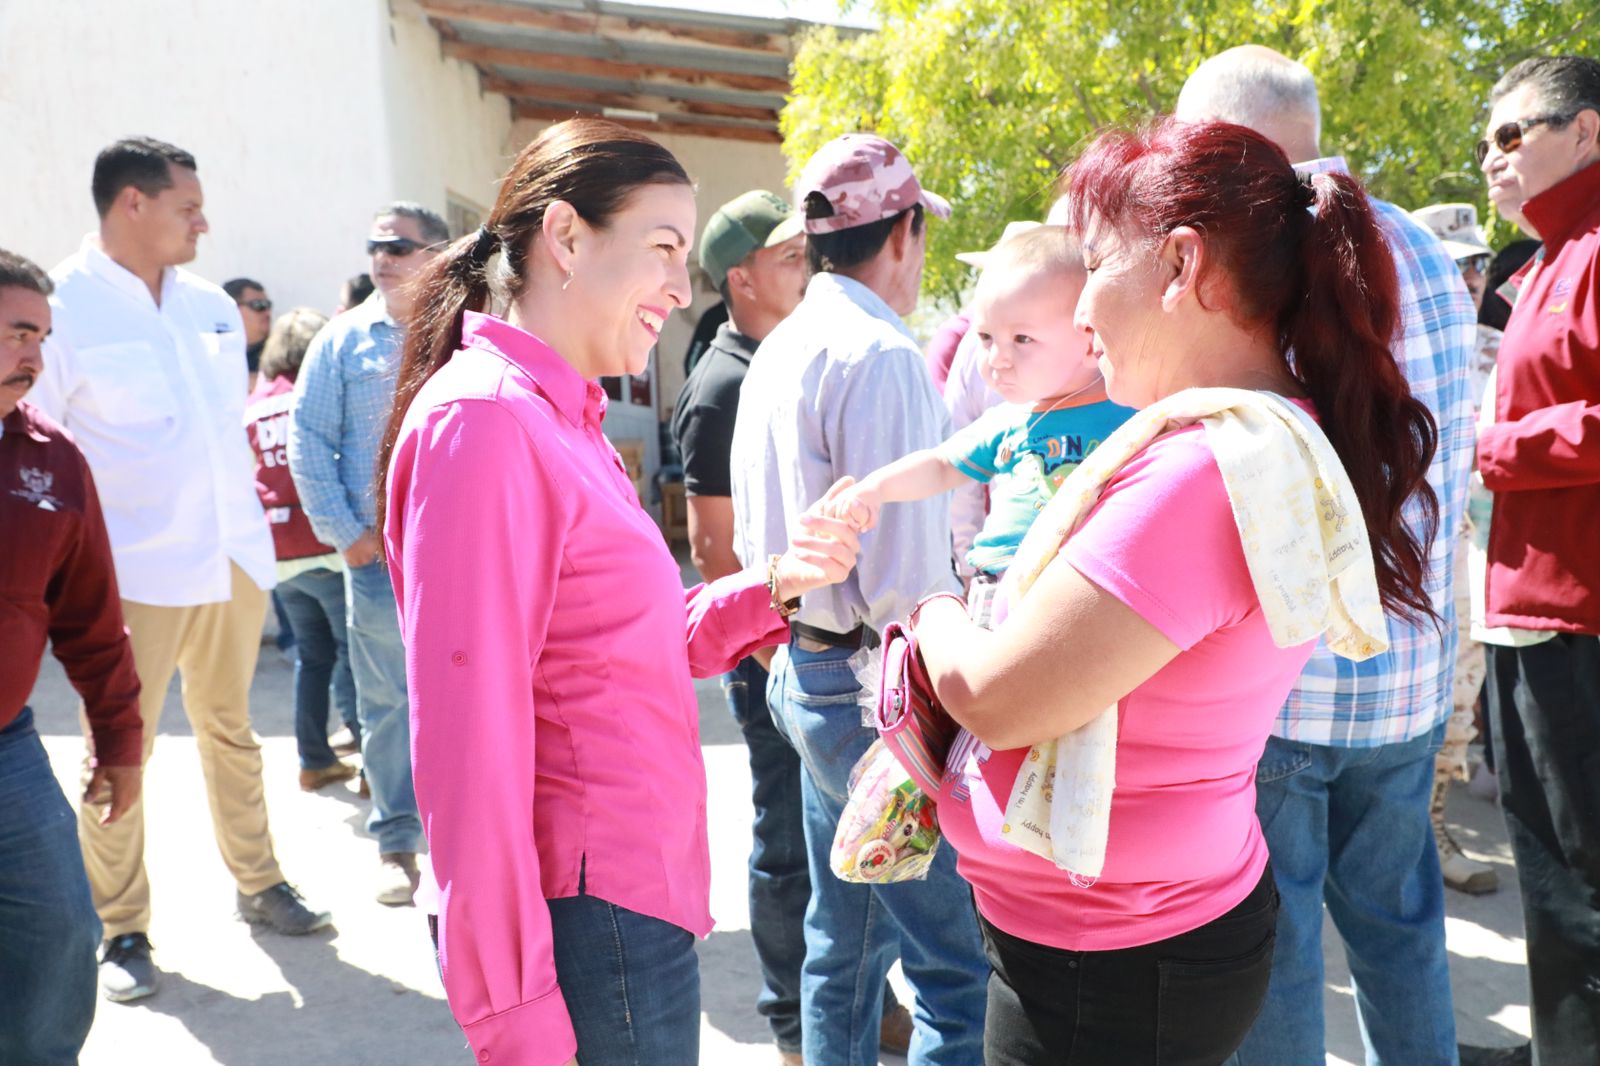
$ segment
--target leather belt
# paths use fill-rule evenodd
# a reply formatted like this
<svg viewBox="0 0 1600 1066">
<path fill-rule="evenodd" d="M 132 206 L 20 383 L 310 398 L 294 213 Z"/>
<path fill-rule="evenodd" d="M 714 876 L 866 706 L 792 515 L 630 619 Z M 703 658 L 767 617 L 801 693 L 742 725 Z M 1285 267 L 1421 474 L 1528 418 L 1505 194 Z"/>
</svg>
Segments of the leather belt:
<svg viewBox="0 0 1600 1066">
<path fill-rule="evenodd" d="M 868 643 L 868 634 L 872 632 L 863 623 L 846 633 L 838 633 L 795 621 L 790 621 L 789 626 L 791 637 L 803 650 L 818 651 L 830 648 L 840 648 L 856 650 Z"/>
</svg>

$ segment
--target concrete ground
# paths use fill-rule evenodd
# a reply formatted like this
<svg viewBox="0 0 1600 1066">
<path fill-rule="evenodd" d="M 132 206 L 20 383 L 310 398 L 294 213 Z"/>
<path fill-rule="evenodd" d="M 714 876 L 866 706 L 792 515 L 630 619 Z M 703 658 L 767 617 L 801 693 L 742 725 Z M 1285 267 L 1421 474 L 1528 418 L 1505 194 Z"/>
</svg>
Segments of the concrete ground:
<svg viewBox="0 0 1600 1066">
<path fill-rule="evenodd" d="M 255 723 L 263 741 L 267 796 L 278 854 L 288 876 L 315 906 L 333 911 L 336 927 L 302 939 L 254 932 L 233 917 L 233 886 L 214 848 L 196 750 L 173 682 L 146 777 L 148 860 L 155 905 L 151 936 L 163 981 L 158 995 L 130 1005 L 102 1002 L 81 1061 L 87 1066 L 223 1064 L 227 1066 L 449 1064 L 473 1061 L 447 1009 L 421 914 L 412 908 L 388 909 L 370 899 L 376 847 L 362 829 L 367 804 L 339 785 L 314 795 L 298 790 L 291 701 L 292 666 L 272 646 L 265 645 L 252 692 Z M 744 748 L 713 681 L 699 684 L 702 738 L 708 777 L 714 932 L 700 947 L 703 979 L 702 1062 L 708 1066 L 758 1066 L 776 1061 L 765 1024 L 752 1007 L 760 976 L 751 944 L 744 880 L 751 810 Z M 1476 899 L 1449 892 L 1447 930 L 1459 1036 L 1465 1042 L 1496 1045 L 1524 1042 L 1530 1033 L 1519 900 L 1499 810 L 1456 790 L 1448 811 L 1464 848 L 1501 869 L 1501 891 Z M 73 795 L 82 749 L 76 718 L 76 699 L 54 659 L 47 659 L 31 700 L 49 756 L 62 785 Z M 1364 1062 L 1348 968 L 1329 926 L 1326 990 L 1329 1064 Z"/>
</svg>

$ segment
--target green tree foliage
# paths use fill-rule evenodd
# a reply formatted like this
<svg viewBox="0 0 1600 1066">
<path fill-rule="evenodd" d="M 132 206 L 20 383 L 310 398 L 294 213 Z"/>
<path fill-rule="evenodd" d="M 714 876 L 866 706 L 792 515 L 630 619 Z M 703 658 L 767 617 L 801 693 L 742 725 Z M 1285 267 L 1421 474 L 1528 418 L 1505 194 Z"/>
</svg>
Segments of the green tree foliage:
<svg viewBox="0 0 1600 1066">
<path fill-rule="evenodd" d="M 1486 209 L 1481 177 L 1471 159 L 1472 146 L 1483 134 L 1489 89 L 1502 71 L 1527 56 L 1565 52 L 1600 55 L 1600 4 L 1593 0 L 1310 0 L 875 0 L 880 32 L 849 37 L 824 26 L 809 32 L 794 62 L 792 97 L 781 118 L 792 178 L 817 146 L 843 131 L 878 131 L 904 149 L 927 186 L 948 196 L 957 209 L 951 221 L 930 229 L 929 295 L 953 300 L 970 279 L 952 254 L 989 245 L 1008 220 L 1042 217 L 1060 170 L 1102 125 L 1134 123 L 1170 109 L 1187 75 L 1206 57 L 1240 43 L 1264 43 L 1307 64 L 1317 77 L 1323 104 L 1323 151 L 1342 155 L 1376 194 L 1410 208 L 1444 200 L 1469 200 Z"/>
</svg>

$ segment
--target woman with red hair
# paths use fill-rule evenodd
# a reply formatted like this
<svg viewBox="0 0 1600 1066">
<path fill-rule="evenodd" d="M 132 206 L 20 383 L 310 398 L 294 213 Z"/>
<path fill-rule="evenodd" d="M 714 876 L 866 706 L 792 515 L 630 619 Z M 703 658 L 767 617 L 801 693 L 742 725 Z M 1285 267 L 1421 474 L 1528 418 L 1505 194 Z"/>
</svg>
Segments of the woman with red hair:
<svg viewBox="0 0 1600 1066">
<path fill-rule="evenodd" d="M 1400 321 L 1396 270 L 1372 206 L 1358 183 L 1341 173 L 1300 179 L 1279 147 L 1243 126 L 1163 120 L 1140 132 L 1106 134 L 1090 146 L 1065 179 L 1089 277 L 1075 312 L 1115 402 L 1146 410 L 1100 447 L 1124 452 L 1076 517 L 1045 530 L 1054 501 L 1029 535 L 1043 544 L 1036 567 L 1012 589 L 1007 614 L 992 632 L 974 626 L 954 597 L 924 603 L 913 622 L 938 697 L 976 740 L 953 751 L 938 798 L 942 825 L 974 890 L 991 965 L 985 1059 L 987 1064 L 1220 1064 L 1237 1048 L 1260 1007 L 1271 968 L 1277 897 L 1255 808 L 1253 772 L 1277 712 L 1322 632 L 1347 627 L 1338 580 L 1370 586 L 1369 647 L 1384 640 L 1383 610 L 1427 616 L 1423 548 L 1401 522 L 1401 507 L 1414 492 L 1431 514 L 1437 507 L 1423 478 L 1436 443 L 1432 418 L 1411 393 L 1389 350 Z M 1281 520 L 1291 536 L 1305 526 L 1359 547 L 1328 552 L 1324 581 L 1277 590 L 1261 575 L 1275 572 L 1246 514 L 1273 511 L 1273 499 L 1229 471 L 1248 464 L 1268 481 L 1299 460 L 1293 445 L 1269 456 L 1224 454 L 1222 426 L 1232 403 L 1269 410 L 1326 462 L 1305 487 L 1348 503 Z M 1056 744 L 1108 723 L 1104 826 L 1092 867 L 1064 864 L 1056 814 L 1056 861 L 1013 842 L 1040 828 L 1007 817 L 1008 801 L 1039 774 L 1018 772 Z M 1328 595 L 1336 606 L 1286 639 L 1274 606 Z M 1056 775 L 1054 804 L 1081 783 Z M 1148 439 L 1118 441 L 1142 423 Z"/>
</svg>

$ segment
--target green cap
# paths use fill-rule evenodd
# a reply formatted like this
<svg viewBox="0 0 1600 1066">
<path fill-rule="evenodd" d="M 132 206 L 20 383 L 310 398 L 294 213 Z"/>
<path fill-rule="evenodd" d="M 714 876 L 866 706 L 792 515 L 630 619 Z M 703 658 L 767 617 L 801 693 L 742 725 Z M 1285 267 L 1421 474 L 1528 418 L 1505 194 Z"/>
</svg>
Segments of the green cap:
<svg viewBox="0 0 1600 1066">
<path fill-rule="evenodd" d="M 738 265 L 757 249 L 774 246 L 801 234 L 804 221 L 785 200 L 768 191 L 754 190 L 743 194 L 719 208 L 708 220 L 701 236 L 699 262 L 717 288 L 722 286 L 730 269 Z"/>
</svg>

